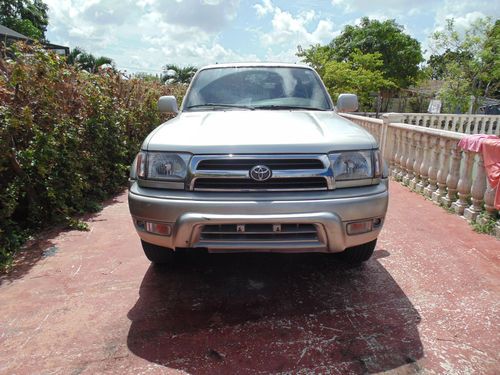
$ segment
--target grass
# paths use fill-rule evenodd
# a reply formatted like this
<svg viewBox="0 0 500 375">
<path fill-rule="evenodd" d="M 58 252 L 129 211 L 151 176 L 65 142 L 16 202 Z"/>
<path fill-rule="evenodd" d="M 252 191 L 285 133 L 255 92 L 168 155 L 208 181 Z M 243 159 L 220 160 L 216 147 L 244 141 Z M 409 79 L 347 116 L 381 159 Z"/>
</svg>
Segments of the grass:
<svg viewBox="0 0 500 375">
<path fill-rule="evenodd" d="M 495 226 L 496 226 L 496 222 L 495 218 L 489 215 L 485 212 L 482 212 L 478 217 L 475 222 L 471 224 L 474 231 L 478 232 L 479 233 L 490 234 L 490 235 L 494 234 Z"/>
</svg>

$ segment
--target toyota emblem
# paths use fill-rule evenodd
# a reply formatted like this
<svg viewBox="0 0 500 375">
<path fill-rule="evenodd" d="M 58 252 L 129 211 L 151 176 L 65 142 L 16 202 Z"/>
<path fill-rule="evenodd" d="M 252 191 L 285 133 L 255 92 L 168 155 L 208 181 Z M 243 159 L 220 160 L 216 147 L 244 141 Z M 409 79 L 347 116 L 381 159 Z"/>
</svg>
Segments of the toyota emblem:
<svg viewBox="0 0 500 375">
<path fill-rule="evenodd" d="M 260 181 L 261 182 L 266 181 L 271 178 L 272 174 L 272 172 L 270 168 L 264 165 L 257 165 L 252 168 L 249 173 L 251 178 L 256 181 Z"/>
</svg>

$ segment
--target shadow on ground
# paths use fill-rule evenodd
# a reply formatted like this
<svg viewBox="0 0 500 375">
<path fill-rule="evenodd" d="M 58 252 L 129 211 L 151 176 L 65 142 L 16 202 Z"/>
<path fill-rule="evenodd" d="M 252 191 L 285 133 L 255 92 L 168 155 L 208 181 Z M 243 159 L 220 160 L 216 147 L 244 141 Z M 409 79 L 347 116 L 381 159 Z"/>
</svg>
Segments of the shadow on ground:
<svg viewBox="0 0 500 375">
<path fill-rule="evenodd" d="M 189 256 L 176 266 L 167 268 L 150 267 L 141 283 L 139 299 L 128 314 L 131 324 L 128 336 L 128 347 L 136 355 L 152 362 L 191 373 L 241 373 L 298 371 L 340 373 L 370 373 L 393 369 L 405 365 L 418 369 L 416 361 L 424 355 L 417 328 L 421 317 L 392 277 L 376 259 L 389 256 L 386 250 L 378 250 L 369 262 L 356 269 L 337 262 L 327 255 L 317 254 L 284 255 L 280 254 L 246 254 Z"/>
<path fill-rule="evenodd" d="M 15 255 L 11 266 L 5 271 L 0 271 L 0 285 L 20 279 L 25 275 L 41 260 L 54 255 L 58 253 L 60 249 L 57 245 L 57 239 L 62 233 L 76 230 L 60 225 L 55 225 L 52 227 L 40 232 L 31 240 L 22 247 Z M 87 223 L 98 221 L 102 221 L 98 218 L 101 211 L 94 213 L 88 213 L 76 218 Z M 115 204 L 121 203 L 117 198 L 118 195 L 102 202 L 102 209 Z"/>
</svg>

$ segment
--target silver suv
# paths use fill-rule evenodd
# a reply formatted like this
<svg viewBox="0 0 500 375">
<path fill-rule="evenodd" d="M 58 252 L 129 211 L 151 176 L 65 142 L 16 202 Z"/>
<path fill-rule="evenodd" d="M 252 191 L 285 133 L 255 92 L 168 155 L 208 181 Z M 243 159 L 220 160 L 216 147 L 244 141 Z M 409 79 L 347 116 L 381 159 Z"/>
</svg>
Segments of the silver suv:
<svg viewBox="0 0 500 375">
<path fill-rule="evenodd" d="M 353 95 L 340 95 L 336 110 L 318 74 L 310 67 L 291 64 L 213 64 L 200 69 L 193 79 L 179 111 L 174 97 L 166 96 L 159 99 L 159 111 L 174 112 L 177 116 L 156 128 L 145 140 L 131 168 L 129 205 L 134 224 L 146 255 L 154 263 L 170 262 L 178 249 L 191 248 L 216 252 L 312 252 L 339 253 L 345 260 L 358 263 L 367 260 L 372 254 L 386 214 L 388 199 L 388 182 L 383 170 L 377 143 L 367 131 L 338 115 L 336 111 L 352 111 L 357 109 L 357 98 Z"/>
</svg>

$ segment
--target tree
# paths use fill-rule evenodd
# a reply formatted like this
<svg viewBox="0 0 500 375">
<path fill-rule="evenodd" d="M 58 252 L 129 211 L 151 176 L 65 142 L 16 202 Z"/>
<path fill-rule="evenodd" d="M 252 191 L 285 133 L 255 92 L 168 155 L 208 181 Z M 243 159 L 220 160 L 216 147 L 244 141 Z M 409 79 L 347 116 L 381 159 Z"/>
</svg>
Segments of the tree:
<svg viewBox="0 0 500 375">
<path fill-rule="evenodd" d="M 435 32 L 431 38 L 431 48 L 433 49 L 435 58 L 429 61 L 429 65 L 438 66 L 434 61 L 438 60 L 442 62 L 444 84 L 439 94 L 444 103 L 445 108 L 451 112 L 463 112 L 468 109 L 471 95 L 474 99 L 473 110 L 477 107 L 477 99 L 481 96 L 498 96 L 500 77 L 500 21 L 493 22 L 488 18 L 483 18 L 475 21 L 462 33 L 457 30 L 453 19 L 448 19 L 446 26 L 442 31 Z"/>
<path fill-rule="evenodd" d="M 443 100 L 444 104 L 443 106 L 447 113 L 465 113 L 469 110 L 471 93 L 469 80 L 461 66 L 456 62 L 449 62 L 446 66 L 445 78 L 442 86 L 438 94 L 439 98 Z"/>
<path fill-rule="evenodd" d="M 459 52 L 448 49 L 442 54 L 434 54 L 430 56 L 427 62 L 428 66 L 430 75 L 429 79 L 441 80 L 445 77 L 447 69 L 447 65 L 452 62 L 463 63 L 469 60 L 472 56 L 464 52 Z"/>
<path fill-rule="evenodd" d="M 312 67 L 317 71 L 319 75 L 323 77 L 325 70 L 325 66 L 329 61 L 333 61 L 333 54 L 332 50 L 328 45 L 324 46 L 318 44 L 310 46 L 308 49 L 303 49 L 299 44 L 298 49 L 297 56 L 302 58 L 303 61 Z"/>
<path fill-rule="evenodd" d="M 356 49 L 345 62 L 329 61 L 325 63 L 323 70 L 323 80 L 333 98 L 336 99 L 340 93 L 354 93 L 358 96 L 361 107 L 365 109 L 371 109 L 373 102 L 373 95 L 379 95 L 381 91 L 393 89 L 396 87 L 395 83 L 385 78 L 381 69 L 383 62 L 381 53 L 365 54 Z"/>
<path fill-rule="evenodd" d="M 391 80 L 399 88 L 405 88 L 412 84 L 418 76 L 420 63 L 424 61 L 422 54 L 420 43 L 404 32 L 404 28 L 393 20 L 379 21 L 363 17 L 359 25 L 349 25 L 345 27 L 340 35 L 332 40 L 328 46 L 315 45 L 305 50 L 299 47 L 298 56 L 303 58 L 305 62 L 314 66 L 319 63 L 315 59 L 320 55 L 327 61 L 347 62 L 357 49 L 362 53 L 367 54 L 380 53 L 383 64 L 380 68 L 385 79 Z M 321 63 L 317 69 L 321 72 L 322 68 Z"/>
<path fill-rule="evenodd" d="M 47 29 L 48 21 L 48 6 L 41 0 L 0 0 L 0 24 L 10 28 L 34 40 L 45 41 L 45 33 Z"/>
<path fill-rule="evenodd" d="M 82 69 L 87 71 L 91 73 L 96 73 L 101 66 L 105 65 L 109 65 L 114 66 L 114 63 L 112 59 L 104 56 L 96 57 L 92 54 L 87 52 L 79 47 L 75 47 L 70 53 L 67 57 L 67 63 L 71 65 L 77 65 Z"/>
<path fill-rule="evenodd" d="M 164 74 L 161 80 L 165 83 L 174 84 L 181 84 L 188 85 L 196 72 L 197 72 L 197 68 L 193 66 L 180 67 L 176 65 L 172 64 L 168 64 L 163 67 L 163 72 Z"/>
</svg>

